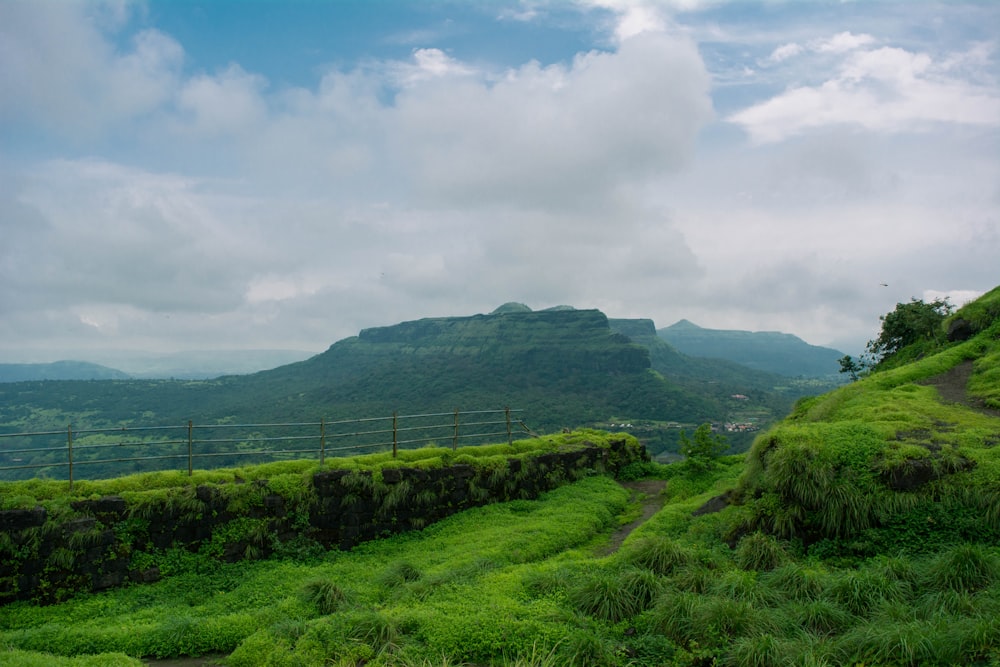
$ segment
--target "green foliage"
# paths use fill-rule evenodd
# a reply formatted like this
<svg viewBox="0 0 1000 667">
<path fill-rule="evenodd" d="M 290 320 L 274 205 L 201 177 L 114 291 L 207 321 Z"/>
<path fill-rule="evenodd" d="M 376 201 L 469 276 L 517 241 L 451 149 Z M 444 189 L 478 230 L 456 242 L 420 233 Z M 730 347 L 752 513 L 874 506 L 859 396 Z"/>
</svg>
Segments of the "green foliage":
<svg viewBox="0 0 1000 667">
<path fill-rule="evenodd" d="M 763 534 L 759 532 L 755 532 L 741 538 L 736 550 L 735 557 L 737 563 L 743 570 L 767 571 L 772 570 L 784 563 L 787 559 L 787 555 L 781 544 L 772 536 Z"/>
<path fill-rule="evenodd" d="M 945 342 L 946 333 L 943 324 L 954 308 L 946 300 L 936 299 L 928 303 L 913 297 L 909 303 L 898 303 L 893 311 L 880 317 L 882 327 L 879 336 L 867 344 L 867 351 L 875 361 L 876 366 L 883 365 L 897 355 L 905 348 L 911 348 L 906 357 L 910 360 L 936 348 Z"/>
<path fill-rule="evenodd" d="M 667 482 L 663 508 L 627 538 L 615 554 L 601 552 L 629 507 L 629 492 L 607 477 L 589 476 L 533 500 L 520 500 L 476 508 L 413 532 L 299 562 L 275 559 L 232 566 L 182 549 L 157 555 L 163 565 L 176 563 L 172 580 L 90 595 L 48 607 L 18 603 L 0 607 L 0 643 L 20 651 L 158 656 L 224 652 L 230 665 L 512 666 L 517 665 L 694 666 L 703 665 L 1000 665 L 1000 552 L 996 529 L 1000 467 L 997 418 L 964 404 L 942 402 L 936 388 L 920 384 L 965 361 L 991 358 L 1000 342 L 986 329 L 975 338 L 909 365 L 875 373 L 825 396 L 800 403 L 789 419 L 759 437 L 747 457 L 720 457 L 709 470 L 680 465 L 648 469 Z M 342 462 L 386 499 L 392 490 L 382 477 L 389 460 Z M 507 483 L 498 462 L 484 458 L 476 469 L 477 484 Z M 606 435 L 568 434 L 543 444 L 554 449 Z M 419 461 L 454 461 L 457 453 L 435 449 Z M 345 593 L 322 610 L 323 588 Z M 17 492 L 47 502 L 35 486 Z M 142 540 L 141 522 L 126 531 Z"/>
<path fill-rule="evenodd" d="M 681 431 L 680 438 L 679 451 L 685 458 L 685 465 L 695 470 L 705 470 L 714 467 L 716 460 L 729 449 L 723 436 L 714 434 L 710 424 L 704 423 L 695 430 L 692 438 L 688 438 L 685 432 Z"/>
<path fill-rule="evenodd" d="M 626 568 L 621 570 L 603 571 L 592 573 L 571 589 L 569 595 L 570 599 L 577 609 L 586 614 L 605 621 L 618 622 L 634 617 L 649 607 L 658 594 L 661 586 L 655 574 L 645 570 Z"/>
<path fill-rule="evenodd" d="M 332 581 L 324 579 L 318 579 L 306 583 L 303 589 L 304 598 L 317 609 L 320 615 L 329 615 L 339 611 L 348 600 L 348 596 L 341 586 Z"/>
<path fill-rule="evenodd" d="M 691 549 L 683 546 L 675 541 L 662 536 L 652 535 L 629 543 L 623 552 L 621 556 L 624 561 L 638 567 L 647 569 L 659 575 L 670 575 L 677 568 L 693 561 L 694 555 Z"/>
<path fill-rule="evenodd" d="M 1000 578 L 1000 559 L 991 551 L 978 544 L 958 544 L 939 553 L 932 562 L 928 574 L 932 586 L 939 590 L 948 590 L 960 593 L 973 593 L 990 586 Z"/>
<path fill-rule="evenodd" d="M 105 653 L 75 657 L 68 657 L 54 656 L 48 653 L 16 650 L 15 649 L 7 650 L 0 649 L 0 664 L 21 667 L 143 667 L 144 663 L 137 659 L 121 653 Z"/>
</svg>

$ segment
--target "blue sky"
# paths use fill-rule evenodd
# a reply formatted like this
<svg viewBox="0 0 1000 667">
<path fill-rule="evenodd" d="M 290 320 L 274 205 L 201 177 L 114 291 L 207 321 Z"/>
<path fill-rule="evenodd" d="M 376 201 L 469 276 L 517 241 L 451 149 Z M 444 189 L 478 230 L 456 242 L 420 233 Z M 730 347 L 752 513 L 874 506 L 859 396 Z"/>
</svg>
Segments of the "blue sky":
<svg viewBox="0 0 1000 667">
<path fill-rule="evenodd" d="M 599 308 L 612 317 L 651 317 L 662 328 L 684 317 L 705 327 L 784 331 L 853 353 L 878 332 L 878 318 L 900 301 L 950 294 L 956 303 L 996 286 L 1000 277 L 1000 131 L 999 2 L 621 0 L 452 2 L 216 0 L 212 2 L 0 0 L 0 361 L 112 360 L 113 352 L 272 348 L 319 351 L 362 328 L 424 317 L 484 313 L 505 302 Z"/>
</svg>

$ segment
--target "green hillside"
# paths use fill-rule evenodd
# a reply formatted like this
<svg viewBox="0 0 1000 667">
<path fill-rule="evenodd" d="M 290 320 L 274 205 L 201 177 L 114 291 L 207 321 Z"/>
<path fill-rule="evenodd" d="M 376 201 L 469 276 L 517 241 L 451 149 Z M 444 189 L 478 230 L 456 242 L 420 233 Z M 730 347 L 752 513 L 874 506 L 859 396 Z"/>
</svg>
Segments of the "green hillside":
<svg viewBox="0 0 1000 667">
<path fill-rule="evenodd" d="M 20 364 L 0 363 L 0 383 L 46 380 L 93 380 L 128 379 L 130 375 L 116 369 L 92 363 L 77 361 L 58 361 L 50 363 Z"/>
<path fill-rule="evenodd" d="M 506 304 L 490 314 L 465 317 L 431 318 L 364 330 L 307 360 L 253 374 L 198 381 L 132 380 L 101 382 L 25 382 L 0 385 L 0 432 L 65 431 L 68 424 L 77 429 L 187 424 L 308 422 L 442 411 L 509 407 L 524 410 L 517 415 L 535 432 L 543 433 L 581 426 L 609 427 L 611 423 L 643 424 L 636 433 L 653 453 L 675 450 L 681 424 L 689 430 L 706 421 L 752 420 L 755 425 L 766 425 L 788 412 L 795 397 L 818 390 L 815 386 L 789 388 L 787 381 L 731 364 L 685 357 L 657 338 L 651 320 L 626 335 L 619 330 L 629 321 L 610 321 L 601 311 L 562 307 L 536 312 L 516 304 Z M 738 452 L 748 448 L 753 435 L 734 436 L 731 443 Z M 116 475 L 123 472 L 95 465 L 87 469 L 90 476 Z M 63 454 L 52 452 L 52 461 L 65 461 Z M 733 394 L 747 395 L 747 401 L 734 402 Z"/>
<path fill-rule="evenodd" d="M 776 332 L 755 332 L 735 330 L 719 330 L 702 328 L 686 320 L 682 320 L 672 325 L 658 330 L 657 334 L 684 354 L 699 357 L 726 359 L 754 369 L 791 377 L 817 377 L 836 376 L 839 368 L 838 360 L 844 356 L 842 352 L 829 348 L 811 345 L 791 334 Z"/>
<path fill-rule="evenodd" d="M 697 448 L 680 464 L 637 463 L 622 471 L 621 484 L 599 474 L 556 489 L 535 501 L 514 501 L 469 510 L 429 527 L 344 552 L 287 554 L 267 561 L 209 566 L 200 553 L 174 558 L 170 581 L 84 596 L 48 608 L 19 603 L 0 608 L 0 663 L 24 665 L 140 665 L 138 658 L 215 654 L 232 667 L 266 665 L 407 667 L 592 665 L 613 667 L 798 666 L 935 667 L 1000 667 L 1000 292 L 999 287 L 954 315 L 972 324 L 966 340 L 922 345 L 923 357 L 797 404 L 790 416 L 759 436 L 748 455 L 717 458 Z"/>
<path fill-rule="evenodd" d="M 725 434 L 733 453 L 746 451 L 761 428 L 765 428 L 789 413 L 796 399 L 829 391 L 843 382 L 838 378 L 794 378 L 753 368 L 727 359 L 692 356 L 681 352 L 658 333 L 651 319 L 610 319 L 611 328 L 649 349 L 651 368 L 663 376 L 692 392 L 711 399 L 721 408 L 712 420 L 718 428 L 729 423 L 733 429 L 744 428 L 749 430 L 732 430 Z M 643 423 L 644 430 L 635 431 L 655 454 L 662 451 L 676 452 L 679 430 L 675 428 L 655 429 Z M 695 426 L 687 423 L 686 429 L 689 433 Z"/>
</svg>

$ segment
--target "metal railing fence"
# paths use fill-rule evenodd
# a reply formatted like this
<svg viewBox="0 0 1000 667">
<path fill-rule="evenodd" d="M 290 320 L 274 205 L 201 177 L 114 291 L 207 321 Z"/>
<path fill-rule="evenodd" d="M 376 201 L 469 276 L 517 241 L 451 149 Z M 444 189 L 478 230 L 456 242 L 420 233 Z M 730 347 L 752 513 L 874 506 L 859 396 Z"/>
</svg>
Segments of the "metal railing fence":
<svg viewBox="0 0 1000 667">
<path fill-rule="evenodd" d="M 394 459 L 399 449 L 447 441 L 456 450 L 460 441 L 481 444 L 501 436 L 512 443 L 516 427 L 530 433 L 523 421 L 511 416 L 523 410 L 503 409 L 446 412 L 347 419 L 328 421 L 245 424 L 218 423 L 153 426 L 130 426 L 74 429 L 71 425 L 59 430 L 12 433 L 0 433 L 0 479 L 8 480 L 64 473 L 71 487 L 79 467 L 109 465 L 113 476 L 151 470 L 175 469 L 185 464 L 189 475 L 193 474 L 196 460 L 217 460 L 215 468 L 257 462 L 300 459 L 316 457 L 322 465 L 329 454 L 368 453 L 391 450 Z M 144 449 L 155 453 L 139 456 Z M 114 451 L 113 458 L 101 454 Z M 7 447 L 12 442 L 19 446 Z"/>
</svg>

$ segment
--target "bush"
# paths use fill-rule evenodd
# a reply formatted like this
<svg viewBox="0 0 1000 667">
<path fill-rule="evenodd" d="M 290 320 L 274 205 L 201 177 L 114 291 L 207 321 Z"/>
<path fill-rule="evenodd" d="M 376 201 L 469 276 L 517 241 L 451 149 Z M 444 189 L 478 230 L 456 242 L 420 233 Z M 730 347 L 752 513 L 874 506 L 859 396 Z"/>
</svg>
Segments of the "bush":
<svg viewBox="0 0 1000 667">
<path fill-rule="evenodd" d="M 648 571 L 630 568 L 617 571 L 603 571 L 589 576 L 570 592 L 570 599 L 576 608 L 582 612 L 605 621 L 617 622 L 634 617 L 648 608 L 661 590 L 662 586 L 656 575 Z"/>
<path fill-rule="evenodd" d="M 306 600 L 315 606 L 320 615 L 330 615 L 340 610 L 347 600 L 347 593 L 337 583 L 324 579 L 317 579 L 304 584 L 303 593 Z"/>
<path fill-rule="evenodd" d="M 622 558 L 629 564 L 649 570 L 659 575 L 671 575 L 675 569 L 693 561 L 693 555 L 690 550 L 667 538 L 659 536 L 642 538 L 628 545 L 626 550 L 622 552 Z"/>
<path fill-rule="evenodd" d="M 939 590 L 949 590 L 957 592 L 973 592 L 984 589 L 997 580 L 1000 569 L 996 555 L 984 546 L 975 544 L 963 544 L 955 546 L 940 553 L 930 564 L 928 575 L 932 586 Z"/>
<path fill-rule="evenodd" d="M 788 558 L 783 546 L 773 537 L 757 531 L 741 538 L 737 548 L 735 556 L 737 564 L 744 570 L 769 571 L 774 569 L 784 563 Z"/>
</svg>

